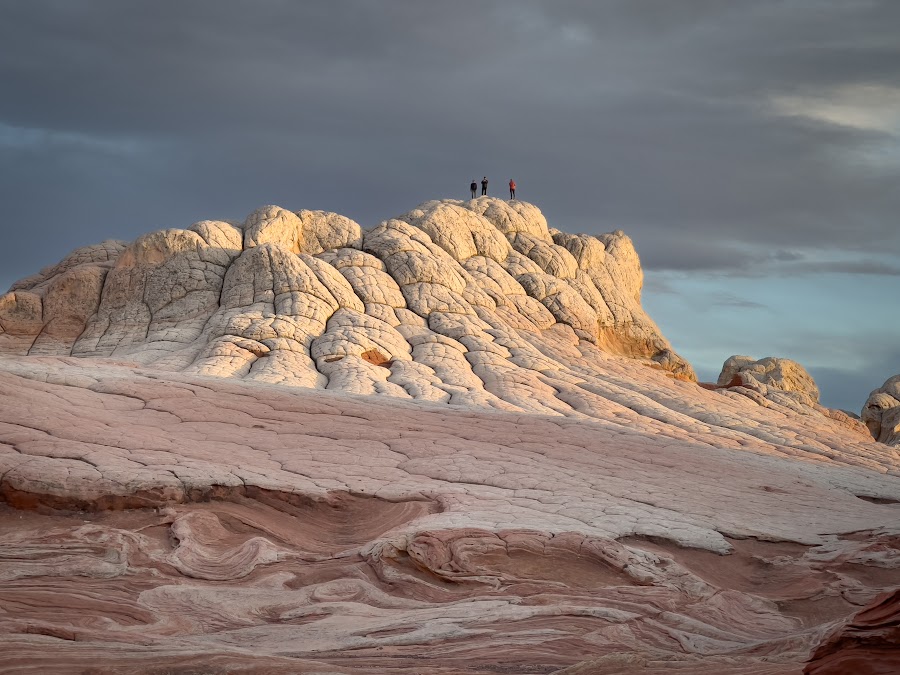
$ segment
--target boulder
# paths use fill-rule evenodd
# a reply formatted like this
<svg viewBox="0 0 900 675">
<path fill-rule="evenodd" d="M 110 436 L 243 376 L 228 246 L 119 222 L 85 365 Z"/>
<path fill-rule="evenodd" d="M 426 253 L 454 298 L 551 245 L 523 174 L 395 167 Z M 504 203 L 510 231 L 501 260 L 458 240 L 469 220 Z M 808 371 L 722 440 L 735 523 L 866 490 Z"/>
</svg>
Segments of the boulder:
<svg viewBox="0 0 900 675">
<path fill-rule="evenodd" d="M 871 392 L 862 410 L 861 419 L 875 439 L 880 442 L 894 446 L 900 446 L 900 374 L 890 378 L 878 389 Z"/>
<path fill-rule="evenodd" d="M 786 396 L 805 406 L 815 407 L 819 400 L 819 391 L 813 379 L 801 365 L 789 359 L 771 357 L 755 360 L 751 357 L 736 355 L 726 360 L 717 381 L 717 385 L 723 387 L 743 387 L 757 391 L 765 397 L 782 402 Z"/>
</svg>

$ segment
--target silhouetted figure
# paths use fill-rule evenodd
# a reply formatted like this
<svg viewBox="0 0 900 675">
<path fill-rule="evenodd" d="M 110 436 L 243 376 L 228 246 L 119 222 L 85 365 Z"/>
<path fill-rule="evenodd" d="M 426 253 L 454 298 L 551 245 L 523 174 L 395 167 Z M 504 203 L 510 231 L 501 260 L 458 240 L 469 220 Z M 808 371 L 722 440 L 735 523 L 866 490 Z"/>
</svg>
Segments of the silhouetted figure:
<svg viewBox="0 0 900 675">
<path fill-rule="evenodd" d="M 472 199 L 476 198 L 477 186 L 475 179 L 473 179 L 470 185 L 471 195 Z"/>
<path fill-rule="evenodd" d="M 511 178 L 509 182 L 510 200 L 514 200 L 516 197 L 515 190 L 516 192 L 516 184 L 514 180 L 512 179 Z"/>
<path fill-rule="evenodd" d="M 481 182 L 482 189 L 481 194 L 483 196 L 487 195 L 488 181 L 488 180 L 485 176 Z"/>
</svg>

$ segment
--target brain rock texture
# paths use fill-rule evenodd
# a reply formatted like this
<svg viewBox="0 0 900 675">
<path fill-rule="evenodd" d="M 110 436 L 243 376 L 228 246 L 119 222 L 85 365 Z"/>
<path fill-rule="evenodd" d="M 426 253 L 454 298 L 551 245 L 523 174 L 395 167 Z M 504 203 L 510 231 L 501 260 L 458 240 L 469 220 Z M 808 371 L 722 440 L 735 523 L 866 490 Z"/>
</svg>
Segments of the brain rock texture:
<svg viewBox="0 0 900 675">
<path fill-rule="evenodd" d="M 557 391 L 571 377 L 543 354 L 532 338 L 548 333 L 574 351 L 592 349 L 639 358 L 686 379 L 695 379 L 691 367 L 678 356 L 640 306 L 642 271 L 631 240 L 620 231 L 596 237 L 551 231 L 537 206 L 484 197 L 470 202 L 432 201 L 364 232 L 357 223 L 338 214 L 267 206 L 254 211 L 243 224 L 202 220 L 186 230 L 170 229 L 151 233 L 129 244 L 111 241 L 77 250 L 60 263 L 18 283 L 0 301 L 0 349 L 7 353 L 117 358 L 167 370 L 288 385 L 556 415 L 575 410 Z"/>
</svg>

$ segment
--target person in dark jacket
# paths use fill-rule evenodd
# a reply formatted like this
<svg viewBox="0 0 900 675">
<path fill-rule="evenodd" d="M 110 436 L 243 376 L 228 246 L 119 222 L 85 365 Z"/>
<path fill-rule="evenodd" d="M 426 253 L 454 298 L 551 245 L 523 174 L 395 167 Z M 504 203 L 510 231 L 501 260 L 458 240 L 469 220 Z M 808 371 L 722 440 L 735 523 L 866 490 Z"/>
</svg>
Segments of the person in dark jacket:
<svg viewBox="0 0 900 675">
<path fill-rule="evenodd" d="M 471 195 L 472 199 L 476 199 L 477 185 L 475 179 L 473 179 L 470 185 Z"/>
<path fill-rule="evenodd" d="M 509 182 L 510 198 L 510 200 L 514 200 L 516 197 L 516 185 L 515 181 L 511 178 Z"/>
<path fill-rule="evenodd" d="M 486 176 L 485 176 L 481 182 L 482 189 L 481 194 L 483 196 L 487 195 L 488 180 Z"/>
</svg>

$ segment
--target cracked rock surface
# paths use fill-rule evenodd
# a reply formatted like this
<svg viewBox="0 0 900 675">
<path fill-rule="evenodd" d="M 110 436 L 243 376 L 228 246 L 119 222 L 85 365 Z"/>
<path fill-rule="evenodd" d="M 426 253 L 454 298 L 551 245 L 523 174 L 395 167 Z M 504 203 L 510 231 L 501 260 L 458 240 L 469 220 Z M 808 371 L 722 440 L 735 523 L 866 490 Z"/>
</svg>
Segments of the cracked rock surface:
<svg viewBox="0 0 900 675">
<path fill-rule="evenodd" d="M 891 379 L 861 421 L 819 406 L 814 381 L 793 361 L 734 357 L 716 386 L 702 387 L 640 307 L 641 270 L 632 242 L 621 232 L 596 237 L 559 233 L 530 203 L 485 199 L 433 201 L 367 230 L 339 214 L 261 207 L 242 224 L 214 221 L 78 250 L 54 267 L 19 282 L 0 301 L 0 666 L 9 672 L 526 673 L 800 673 L 812 653 L 811 672 L 878 659 L 900 582 L 900 452 L 871 436 L 890 422 Z"/>
<path fill-rule="evenodd" d="M 538 380 L 566 382 L 566 375 L 536 350 L 530 337 L 550 329 L 573 349 L 581 343 L 647 361 L 688 379 L 695 379 L 690 365 L 677 355 L 639 304 L 643 273 L 631 242 L 621 231 L 596 237 L 551 231 L 539 209 L 531 204 L 484 197 L 467 202 L 449 200 L 426 202 L 410 212 L 364 231 L 357 223 L 339 214 L 268 206 L 255 210 L 242 224 L 204 220 L 184 229 L 160 230 L 129 243 L 109 242 L 77 250 L 56 266 L 16 283 L 0 300 L 0 353 L 117 358 L 160 369 L 305 387 L 531 412 L 566 411 L 572 408 Z M 371 364 L 362 356 L 375 349 L 386 357 L 381 364 Z M 528 401 L 538 393 L 558 399 L 546 405 Z"/>
</svg>

